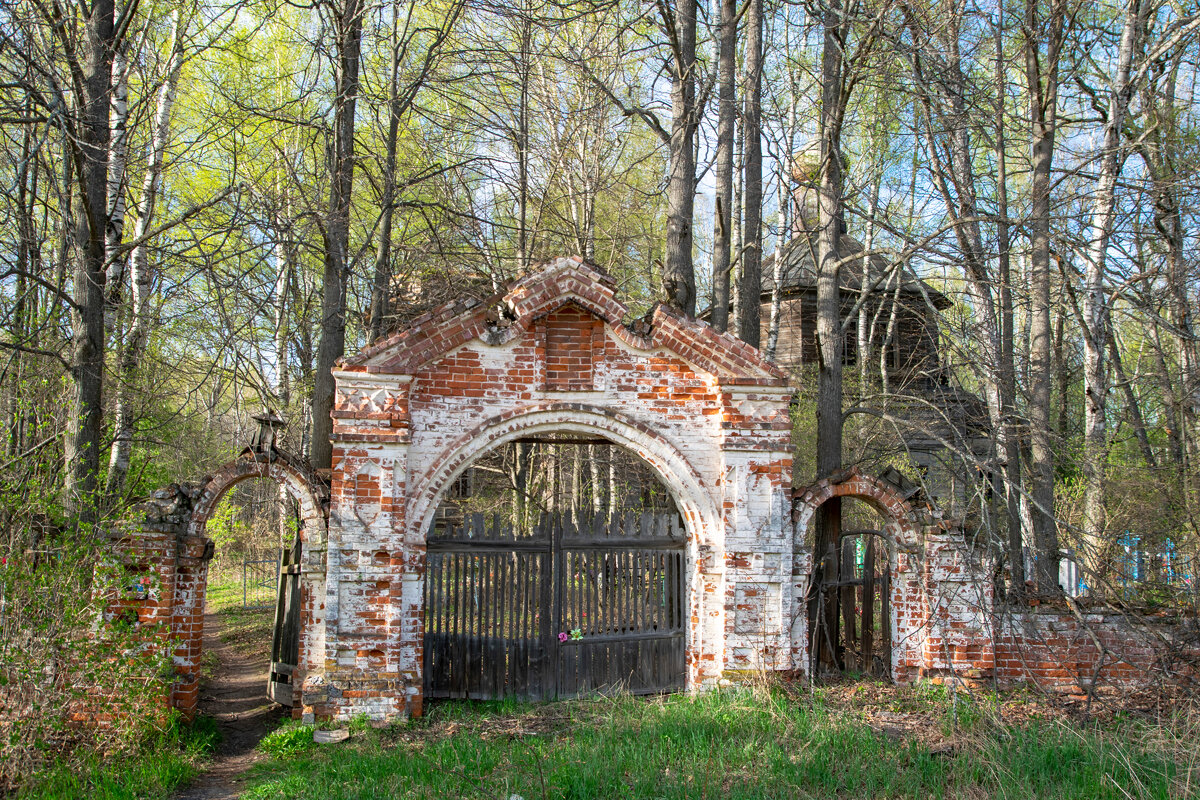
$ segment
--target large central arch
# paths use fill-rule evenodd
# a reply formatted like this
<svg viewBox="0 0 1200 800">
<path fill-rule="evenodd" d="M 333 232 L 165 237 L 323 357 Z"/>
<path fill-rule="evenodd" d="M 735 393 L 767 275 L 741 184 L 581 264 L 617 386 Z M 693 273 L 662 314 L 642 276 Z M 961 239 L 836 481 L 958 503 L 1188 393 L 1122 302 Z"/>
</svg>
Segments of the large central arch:
<svg viewBox="0 0 1200 800">
<path fill-rule="evenodd" d="M 213 513 L 230 490 L 246 480 L 263 479 L 279 484 L 298 502 L 300 517 L 299 537 L 304 559 L 297 584 L 299 596 L 299 650 L 296 665 L 288 665 L 290 674 L 280 679 L 293 689 L 290 700 L 297 711 L 303 702 L 299 688 L 309 674 L 323 671 L 324 625 L 322 599 L 324 591 L 328 496 L 325 486 L 301 462 L 268 444 L 262 448 L 248 447 L 237 458 L 220 468 L 210 477 L 194 500 L 186 536 L 193 541 L 207 541 L 206 526 Z M 176 579 L 177 591 L 172 626 L 180 643 L 175 652 L 177 670 L 182 677 L 173 688 L 172 705 L 187 709 L 194 708 L 198 690 L 198 668 L 202 651 L 205 597 L 207 590 L 207 562 L 195 569 L 196 575 Z"/>
<path fill-rule="evenodd" d="M 422 477 L 414 486 L 410 536 L 419 536 L 429 529 L 435 511 L 449 484 L 485 452 L 521 437 L 546 433 L 574 433 L 598 435 L 637 454 L 652 467 L 667 487 L 684 517 L 690 539 L 696 546 L 705 541 L 713 545 L 721 535 L 720 514 L 704 486 L 701 478 L 679 450 L 663 437 L 619 412 L 585 404 L 549 403 L 542 406 L 518 410 L 497 416 L 462 436 L 440 454 L 435 471 Z"/>
<path fill-rule="evenodd" d="M 789 387 L 783 375 L 747 345 L 661 306 L 635 328 L 624 324 L 627 309 L 616 300 L 611 280 L 578 260 L 564 259 L 546 266 L 487 303 L 460 300 L 435 310 L 395 335 L 342 362 L 335 371 L 334 450 L 325 606 L 325 673 L 304 688 L 305 714 L 342 717 L 362 713 L 379 718 L 422 710 L 422 644 L 427 534 L 434 514 L 452 481 L 484 453 L 520 437 L 572 433 L 599 437 L 636 453 L 660 477 L 681 513 L 687 533 L 687 687 L 715 686 L 727 671 L 788 667 L 788 639 L 781 621 L 790 613 L 790 593 L 782 591 L 791 574 Z"/>
<path fill-rule="evenodd" d="M 695 620 L 722 616 L 724 600 L 705 593 L 697 559 L 701 553 L 723 551 L 723 528 L 720 513 L 700 477 L 677 448 L 663 437 L 617 411 L 575 403 L 549 403 L 542 406 L 502 414 L 460 437 L 435 459 L 436 469 L 413 486 L 408 539 L 424 541 L 449 486 L 467 469 L 485 454 L 514 440 L 544 434 L 574 434 L 599 436 L 636 454 L 649 465 L 668 490 L 683 519 L 687 535 L 685 562 L 686 609 L 688 618 Z M 692 688 L 702 680 L 700 665 L 720 659 L 722 642 L 713 636 L 705 637 L 701 625 L 686 625 L 684 643 L 685 683 Z M 424 564 L 418 572 L 425 575 Z"/>
</svg>

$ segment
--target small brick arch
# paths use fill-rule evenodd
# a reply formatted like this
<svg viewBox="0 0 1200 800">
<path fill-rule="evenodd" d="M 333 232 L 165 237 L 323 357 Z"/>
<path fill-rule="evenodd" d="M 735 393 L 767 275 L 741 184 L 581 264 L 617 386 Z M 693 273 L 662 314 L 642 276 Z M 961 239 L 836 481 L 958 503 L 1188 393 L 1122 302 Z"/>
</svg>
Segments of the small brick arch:
<svg viewBox="0 0 1200 800">
<path fill-rule="evenodd" d="M 807 530 L 818 508 L 833 497 L 845 497 L 864 501 L 886 519 L 884 533 L 895 543 L 903 548 L 916 546 L 919 535 L 919 525 L 912 506 L 898 487 L 880 478 L 863 473 L 855 467 L 841 474 L 825 478 L 794 493 L 793 518 L 799 542 Z"/>
<path fill-rule="evenodd" d="M 889 570 L 892 576 L 890 601 L 891 661 L 890 669 L 893 680 L 907 680 L 914 659 L 918 659 L 923 640 L 923 630 L 929 613 L 921 588 L 925 561 L 921 539 L 921 526 L 914 508 L 898 487 L 878 477 L 863 473 L 856 466 L 848 471 L 823 479 L 795 493 L 793 504 L 794 540 L 798 546 L 806 540 L 806 534 L 818 508 L 829 500 L 838 497 L 858 499 L 868 504 L 886 519 L 882 534 L 890 541 Z M 807 659 L 807 630 L 804 630 L 805 646 L 797 649 L 795 657 L 798 662 Z"/>
<path fill-rule="evenodd" d="M 300 504 L 303 569 L 301 580 L 301 631 L 299 664 L 293 677 L 295 710 L 300 708 L 302 684 L 306 673 L 323 666 L 323 621 L 321 612 L 326 567 L 325 548 L 327 541 L 329 495 L 327 487 L 293 458 L 278 450 L 265 453 L 246 448 L 239 456 L 216 471 L 194 500 L 187 533 L 190 540 L 208 542 L 204 527 L 227 492 L 241 482 L 257 478 L 271 480 L 287 488 Z M 182 575 L 176 578 L 177 592 L 171 628 L 180 642 L 174 653 L 179 677 L 172 692 L 172 704 L 188 712 L 194 709 L 198 693 L 198 668 L 202 651 L 204 610 L 207 586 L 207 560 L 191 575 Z"/>
<path fill-rule="evenodd" d="M 227 492 L 242 481 L 259 478 L 271 480 L 285 486 L 300 503 L 302 524 L 301 536 L 306 545 L 324 542 L 327 529 L 328 489 L 307 469 L 285 454 L 277 451 L 270 456 L 265 456 L 247 448 L 239 457 L 219 468 L 206 483 L 194 504 L 189 529 L 189 536 L 203 535 L 205 525 Z"/>
</svg>

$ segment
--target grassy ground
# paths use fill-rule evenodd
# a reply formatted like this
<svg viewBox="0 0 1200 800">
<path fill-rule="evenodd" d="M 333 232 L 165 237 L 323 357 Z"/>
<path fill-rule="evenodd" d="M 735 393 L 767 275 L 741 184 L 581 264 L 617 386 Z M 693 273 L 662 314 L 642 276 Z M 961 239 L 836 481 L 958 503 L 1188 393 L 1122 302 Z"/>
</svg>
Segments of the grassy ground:
<svg viewBox="0 0 1200 800">
<path fill-rule="evenodd" d="M 170 797 L 176 789 L 199 772 L 206 756 L 216 746 L 218 735 L 211 720 L 199 719 L 192 725 L 183 724 L 176 716 L 163 729 L 147 731 L 119 751 L 106 754 L 90 754 L 82 760 L 63 762 L 42 774 L 33 777 L 18 794 L 18 798 L 46 800 L 157 800 Z"/>
<path fill-rule="evenodd" d="M 1195 714 L 1161 723 L 1117 715 L 1101 723 L 1081 723 L 1039 702 L 1018 698 L 952 698 L 939 689 L 916 690 L 867 685 L 865 692 L 844 685 L 809 693 L 777 689 L 649 699 L 623 698 L 538 705 L 507 703 L 448 703 L 433 706 L 425 719 L 376 731 L 360 723 L 348 743 L 314 746 L 306 729 L 284 726 L 259 746 L 274 758 L 258 767 L 245 799 L 310 798 L 314 800 L 387 797 L 426 798 L 747 798 L 855 797 L 1167 798 L 1193 796 L 1199 776 L 1195 741 L 1200 729 Z"/>
<path fill-rule="evenodd" d="M 254 608 L 242 608 L 243 595 L 240 580 L 229 579 L 225 581 L 217 580 L 210 583 L 207 590 L 207 611 L 221 615 L 223 629 L 220 637 L 250 657 L 269 657 L 275 610 L 274 606 Z"/>
</svg>

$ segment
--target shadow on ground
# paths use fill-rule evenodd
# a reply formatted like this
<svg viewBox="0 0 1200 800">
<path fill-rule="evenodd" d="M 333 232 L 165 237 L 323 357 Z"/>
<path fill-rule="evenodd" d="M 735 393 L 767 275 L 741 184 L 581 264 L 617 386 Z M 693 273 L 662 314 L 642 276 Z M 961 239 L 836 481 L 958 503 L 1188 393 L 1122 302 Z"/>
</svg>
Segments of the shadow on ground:
<svg viewBox="0 0 1200 800">
<path fill-rule="evenodd" d="M 244 774 L 258 759 L 256 744 L 286 716 L 290 710 L 269 700 L 266 695 L 266 680 L 269 663 L 269 652 L 260 647 L 253 650 L 242 648 L 222 639 L 222 622 L 220 614 L 205 614 L 204 650 L 216 656 L 217 667 L 214 673 L 201 687 L 198 713 L 213 718 L 222 738 L 209 768 L 178 794 L 175 800 L 223 800 L 237 797 L 243 789 Z"/>
</svg>

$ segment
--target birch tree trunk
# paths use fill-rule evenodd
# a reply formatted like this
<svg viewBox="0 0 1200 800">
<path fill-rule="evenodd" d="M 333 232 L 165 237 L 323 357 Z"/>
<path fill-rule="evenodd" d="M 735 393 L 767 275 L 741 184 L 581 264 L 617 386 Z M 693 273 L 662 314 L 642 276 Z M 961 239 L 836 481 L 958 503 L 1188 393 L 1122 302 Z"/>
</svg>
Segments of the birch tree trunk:
<svg viewBox="0 0 1200 800">
<path fill-rule="evenodd" d="M 1085 254 L 1086 264 L 1083 305 L 1084 375 L 1084 429 L 1082 470 L 1084 479 L 1084 563 L 1091 582 L 1098 586 L 1102 576 L 1106 543 L 1106 523 L 1107 404 L 1108 384 L 1105 361 L 1107 342 L 1109 337 L 1106 292 L 1107 255 L 1115 218 L 1115 187 L 1124 161 L 1121 144 L 1122 130 L 1133 87 L 1130 77 L 1136 41 L 1144 27 L 1143 0 L 1128 0 L 1115 71 L 1109 90 L 1107 114 L 1104 122 L 1101 155 L 1091 217 L 1091 231 Z"/>
<path fill-rule="evenodd" d="M 142 197 L 133 235 L 134 245 L 129 257 L 132 273 L 132 324 L 122 355 L 117 393 L 113 443 L 111 447 L 106 483 L 106 493 L 113 501 L 123 492 L 128 474 L 135 422 L 133 410 L 134 392 L 141 363 L 152 325 L 151 310 L 154 276 L 150 261 L 147 237 L 154 217 L 158 197 L 162 184 L 165 153 L 170 137 L 171 115 L 184 55 L 183 40 L 184 34 L 181 10 L 174 12 L 171 52 L 167 74 L 158 94 L 148 163 L 142 189 Z"/>
<path fill-rule="evenodd" d="M 874 280 L 871 267 L 873 258 L 874 239 L 882 174 L 876 171 L 872 181 L 864 241 L 864 250 L 860 286 L 860 297 L 861 301 L 857 321 L 857 361 L 859 376 L 859 398 L 865 398 L 868 394 L 872 361 L 871 321 L 873 317 L 873 304 L 868 301 L 869 290 Z"/>
<path fill-rule="evenodd" d="M 109 148 L 107 217 L 106 228 L 106 253 L 107 269 L 106 286 L 110 316 L 119 302 L 125 278 L 125 259 L 120 257 L 120 248 L 123 240 L 126 210 L 128 130 L 129 104 L 129 41 L 124 41 L 114 55 L 112 70 L 113 90 L 110 117 L 112 134 Z"/>
</svg>

